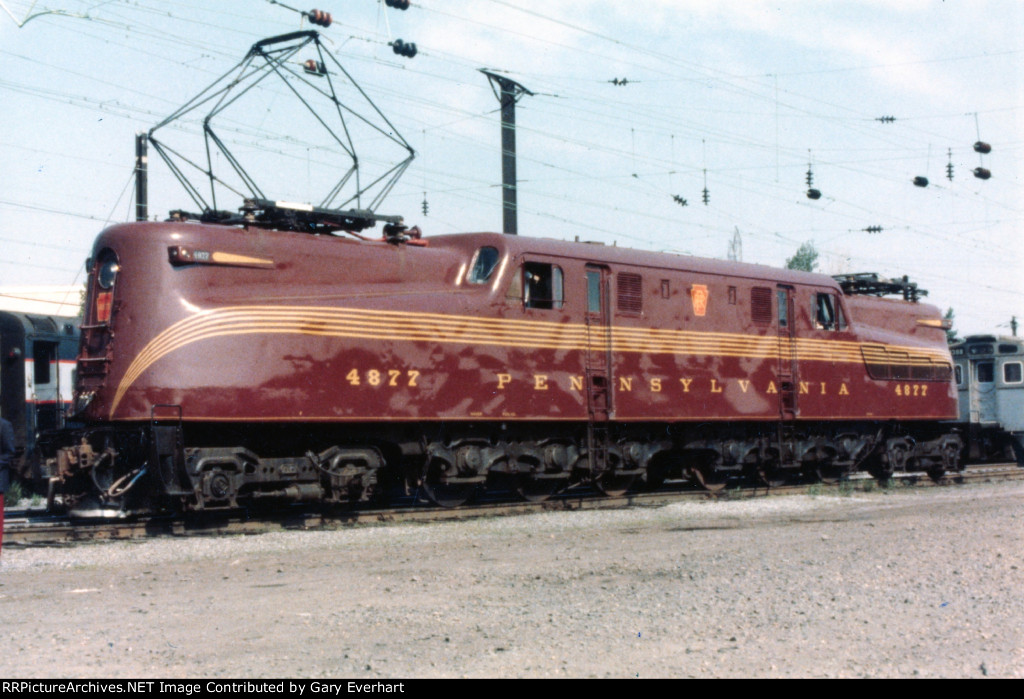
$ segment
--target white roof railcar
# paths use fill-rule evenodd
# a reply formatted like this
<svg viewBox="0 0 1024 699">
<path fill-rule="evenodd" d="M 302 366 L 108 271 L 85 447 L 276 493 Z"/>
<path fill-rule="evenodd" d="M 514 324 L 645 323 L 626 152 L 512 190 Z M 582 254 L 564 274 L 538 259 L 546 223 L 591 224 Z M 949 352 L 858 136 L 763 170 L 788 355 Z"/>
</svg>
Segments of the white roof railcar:
<svg viewBox="0 0 1024 699">
<path fill-rule="evenodd" d="M 954 371 L 959 401 L 959 419 L 967 432 L 970 461 L 1000 458 L 1015 458 L 1019 462 L 1024 462 L 1024 338 L 989 335 L 973 335 L 953 344 L 950 348 L 954 363 Z"/>
</svg>

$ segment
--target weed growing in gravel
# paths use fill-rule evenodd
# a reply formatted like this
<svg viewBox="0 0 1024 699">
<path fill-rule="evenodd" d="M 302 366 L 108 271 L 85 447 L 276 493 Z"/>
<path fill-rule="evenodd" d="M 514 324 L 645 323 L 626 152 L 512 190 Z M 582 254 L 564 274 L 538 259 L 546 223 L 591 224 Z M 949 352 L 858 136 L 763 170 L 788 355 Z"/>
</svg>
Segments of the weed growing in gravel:
<svg viewBox="0 0 1024 699">
<path fill-rule="evenodd" d="M 808 488 L 808 495 L 812 497 L 816 497 L 822 494 L 822 485 L 819 483 L 813 483 Z"/>
<path fill-rule="evenodd" d="M 9 506 L 17 505 L 24 496 L 24 491 L 22 485 L 18 482 L 12 480 L 4 496 L 5 500 L 5 504 L 9 504 Z"/>
<path fill-rule="evenodd" d="M 839 493 L 841 496 L 848 497 L 852 495 L 855 489 L 854 484 L 850 481 L 844 480 L 839 483 Z"/>
</svg>

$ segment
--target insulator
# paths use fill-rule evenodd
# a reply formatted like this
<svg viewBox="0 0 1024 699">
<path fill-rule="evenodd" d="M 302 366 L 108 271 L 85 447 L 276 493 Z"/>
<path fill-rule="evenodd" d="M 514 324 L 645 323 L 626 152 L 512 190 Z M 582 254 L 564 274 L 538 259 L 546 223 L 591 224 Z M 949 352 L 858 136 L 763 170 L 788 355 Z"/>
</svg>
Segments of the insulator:
<svg viewBox="0 0 1024 699">
<path fill-rule="evenodd" d="M 865 228 L 864 231 L 869 233 L 874 234 L 882 232 L 883 228 L 877 225 L 873 225 Z"/>
<path fill-rule="evenodd" d="M 327 12 L 314 9 L 307 13 L 307 16 L 312 23 L 326 28 L 330 26 L 333 20 L 331 14 Z"/>
<path fill-rule="evenodd" d="M 974 143 L 973 147 L 974 151 L 982 154 L 986 154 L 990 153 L 992 149 L 990 144 L 983 142 L 979 141 Z"/>
<path fill-rule="evenodd" d="M 417 48 L 415 43 L 404 43 L 401 39 L 397 39 L 390 43 L 395 54 L 413 58 L 417 52 Z"/>
<path fill-rule="evenodd" d="M 928 187 L 929 181 L 926 177 L 922 176 L 915 176 L 913 180 L 913 184 L 918 187 Z"/>
<path fill-rule="evenodd" d="M 326 75 L 326 68 L 324 63 L 316 61 L 313 59 L 309 59 L 302 64 L 304 69 L 307 73 L 319 76 L 323 76 Z"/>
<path fill-rule="evenodd" d="M 947 178 L 951 181 L 954 179 L 954 167 L 951 161 L 950 163 L 947 164 L 946 169 Z"/>
<path fill-rule="evenodd" d="M 702 200 L 705 205 L 708 205 L 709 203 L 710 198 L 709 194 L 709 190 L 705 187 L 702 191 Z"/>
<path fill-rule="evenodd" d="M 425 197 L 422 203 L 422 212 L 425 217 L 428 213 L 429 206 Z"/>
<path fill-rule="evenodd" d="M 806 196 L 810 199 L 815 200 L 820 199 L 821 193 L 818 189 L 811 188 L 807 190 Z"/>
<path fill-rule="evenodd" d="M 987 169 L 980 167 L 974 169 L 973 173 L 975 177 L 979 179 L 986 180 L 991 177 L 991 172 Z"/>
<path fill-rule="evenodd" d="M 681 206 L 688 206 L 688 201 L 684 198 L 678 195 L 673 195 L 673 200 Z"/>
<path fill-rule="evenodd" d="M 806 182 L 809 188 L 813 183 L 813 173 L 811 168 L 809 166 L 809 168 L 806 174 Z"/>
</svg>

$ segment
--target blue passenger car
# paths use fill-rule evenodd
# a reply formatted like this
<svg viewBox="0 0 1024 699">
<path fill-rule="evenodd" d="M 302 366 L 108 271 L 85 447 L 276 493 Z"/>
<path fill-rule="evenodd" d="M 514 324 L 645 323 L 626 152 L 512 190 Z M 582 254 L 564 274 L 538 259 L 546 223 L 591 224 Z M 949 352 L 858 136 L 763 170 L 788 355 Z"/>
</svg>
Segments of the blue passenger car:
<svg viewBox="0 0 1024 699">
<path fill-rule="evenodd" d="M 39 435 L 65 426 L 65 412 L 71 401 L 79 337 L 77 318 L 0 311 L 0 414 L 13 424 L 16 444 L 15 469 L 11 476 L 23 480 L 38 479 L 41 475 L 33 456 Z"/>
</svg>

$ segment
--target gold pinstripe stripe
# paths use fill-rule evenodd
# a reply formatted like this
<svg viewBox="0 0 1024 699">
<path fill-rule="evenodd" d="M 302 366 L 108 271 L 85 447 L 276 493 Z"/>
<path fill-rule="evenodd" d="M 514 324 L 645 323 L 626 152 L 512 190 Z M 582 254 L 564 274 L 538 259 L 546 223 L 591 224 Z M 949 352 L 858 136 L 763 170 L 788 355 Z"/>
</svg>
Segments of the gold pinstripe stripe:
<svg viewBox="0 0 1024 699">
<path fill-rule="evenodd" d="M 166 355 L 192 343 L 218 337 L 251 334 L 290 334 L 325 337 L 420 342 L 461 343 L 526 348 L 583 351 L 592 343 L 607 344 L 613 352 L 630 353 L 696 354 L 761 359 L 789 358 L 793 353 L 801 360 L 841 363 L 892 363 L 896 351 L 902 364 L 921 365 L 949 361 L 940 350 L 855 342 L 745 335 L 737 333 L 712 333 L 676 330 L 597 326 L 543 321 L 485 318 L 444 314 L 326 307 L 265 306 L 235 306 L 200 313 L 174 323 L 150 341 L 133 360 L 118 386 L 111 410 L 112 416 L 128 388 L 153 364 Z"/>
<path fill-rule="evenodd" d="M 218 423 L 261 422 L 271 423 L 290 422 L 312 423 L 323 422 L 333 423 L 340 422 L 359 424 L 370 422 L 410 422 L 410 417 L 397 417 L 393 415 L 377 416 L 302 416 L 290 415 L 264 416 L 206 417 L 202 418 L 202 422 Z M 503 422 L 579 422 L 580 418 L 576 416 L 565 417 L 553 416 L 514 416 L 504 415 L 499 418 Z M 415 417 L 415 422 L 476 422 L 480 420 L 480 416 L 435 416 L 431 417 Z M 815 415 L 807 419 L 814 420 L 830 420 L 850 422 L 857 422 L 865 420 L 865 416 L 833 415 Z M 694 414 L 657 416 L 657 421 L 694 421 Z M 736 421 L 736 415 L 701 415 L 699 421 Z M 886 420 L 921 420 L 922 414 L 897 414 L 884 416 Z M 617 417 L 615 422 L 649 422 L 653 419 L 649 414 L 635 417 Z M 747 416 L 743 419 L 772 424 L 779 422 L 778 416 Z M 148 416 L 124 418 L 125 420 L 139 423 L 148 422 L 152 419 Z"/>
</svg>

